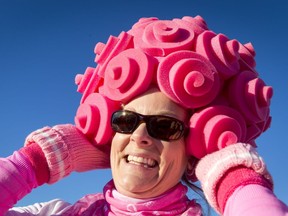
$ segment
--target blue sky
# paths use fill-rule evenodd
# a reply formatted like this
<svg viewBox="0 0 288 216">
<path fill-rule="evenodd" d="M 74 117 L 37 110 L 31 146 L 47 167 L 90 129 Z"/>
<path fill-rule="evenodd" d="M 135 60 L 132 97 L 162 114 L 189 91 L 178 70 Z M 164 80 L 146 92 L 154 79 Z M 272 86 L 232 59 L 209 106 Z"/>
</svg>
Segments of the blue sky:
<svg viewBox="0 0 288 216">
<path fill-rule="evenodd" d="M 134 23 L 141 17 L 157 17 L 161 19 L 169 19 L 200 15 L 206 20 L 209 28 L 218 33 L 223 33 L 231 39 L 235 38 L 243 43 L 252 42 L 256 51 L 257 70 L 266 83 L 274 87 L 274 94 L 271 107 L 272 123 L 271 128 L 257 139 L 259 150 L 274 178 L 276 195 L 287 204 L 288 200 L 288 176 L 287 172 L 288 160 L 287 124 L 288 118 L 287 112 L 288 102 L 288 56 L 287 52 L 288 44 L 288 2 L 284 0 L 264 1 L 252 1 L 248 0 L 238 1 L 179 0 L 175 1 L 165 0 L 146 0 L 141 2 L 122 0 L 118 1 L 66 0 L 58 1 L 54 0 L 44 1 L 28 0 L 24 1 L 18 0 L 0 0 L 0 70 L 1 77 L 0 94 L 1 101 L 0 124 L 0 156 L 5 157 L 22 146 L 25 138 L 31 131 L 47 125 L 51 126 L 64 123 L 74 123 L 74 117 L 82 95 L 76 91 L 77 87 L 74 83 L 74 78 L 76 74 L 85 72 L 87 66 L 95 67 L 94 58 L 94 47 L 97 42 L 106 42 L 110 34 L 117 36 L 122 30 L 129 30 Z M 17 204 L 26 205 L 55 198 L 60 198 L 73 202 L 88 193 L 101 192 L 103 186 L 111 177 L 110 170 L 100 170 L 80 174 L 76 173 L 56 184 L 51 186 L 43 186 L 35 190 Z"/>
</svg>

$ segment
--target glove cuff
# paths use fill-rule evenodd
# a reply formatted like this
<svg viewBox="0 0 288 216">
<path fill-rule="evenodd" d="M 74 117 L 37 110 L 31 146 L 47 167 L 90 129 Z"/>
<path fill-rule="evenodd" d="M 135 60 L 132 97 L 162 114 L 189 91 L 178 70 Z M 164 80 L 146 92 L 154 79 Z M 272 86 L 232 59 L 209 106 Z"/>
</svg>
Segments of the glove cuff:
<svg viewBox="0 0 288 216">
<path fill-rule="evenodd" d="M 238 143 L 225 147 L 225 148 L 211 154 L 207 155 L 200 160 L 196 168 L 196 175 L 200 182 L 201 182 L 202 188 L 207 199 L 210 204 L 218 213 L 221 211 L 219 205 L 217 201 L 217 188 L 222 178 L 230 169 L 235 168 L 240 166 L 252 169 L 252 170 L 265 178 L 273 184 L 272 178 L 266 168 L 266 166 L 262 158 L 257 153 L 255 148 L 248 144 Z"/>
<path fill-rule="evenodd" d="M 231 168 L 221 179 L 217 187 L 217 202 L 219 206 L 221 214 L 222 213 L 223 213 L 228 199 L 239 186 L 243 186 L 251 184 L 255 184 L 263 186 L 272 190 L 273 186 L 272 182 L 265 179 L 262 175 L 257 173 L 253 170 L 242 166 L 238 166 L 238 167 Z"/>
<path fill-rule="evenodd" d="M 61 134 L 49 127 L 45 127 L 31 133 L 26 139 L 25 146 L 28 146 L 35 142 L 40 146 L 44 154 L 47 161 L 50 173 L 50 177 L 48 183 L 52 184 L 56 182 L 64 177 L 68 175 L 72 172 L 71 159 L 69 153 L 68 148 L 66 144 L 63 140 Z"/>
<path fill-rule="evenodd" d="M 83 172 L 84 171 L 100 168 L 106 168 L 110 167 L 110 160 L 109 156 L 110 146 L 104 146 L 96 147 L 92 145 L 78 129 L 74 126 L 70 124 L 66 124 L 64 125 L 58 125 L 51 128 L 47 127 L 37 130 L 31 133 L 26 139 L 25 146 L 29 146 L 33 143 L 37 143 L 41 148 L 44 154 L 47 161 L 48 167 L 50 172 L 50 176 L 48 184 L 52 184 L 67 176 L 73 171 Z"/>
<path fill-rule="evenodd" d="M 63 141 L 67 144 L 69 148 L 69 152 L 70 160 L 73 170 L 80 172 L 99 168 L 103 169 L 104 168 L 110 168 L 110 145 L 98 145 L 96 146 L 91 144 L 86 138 L 75 126 L 71 125 L 57 125 L 51 129 L 56 130 L 60 134 L 66 135 L 62 137 Z"/>
<path fill-rule="evenodd" d="M 37 181 L 37 185 L 39 186 L 49 181 L 49 169 L 47 161 L 43 152 L 41 148 L 38 144 L 34 143 L 32 143 L 28 146 L 26 146 L 20 149 L 19 151 L 26 156 L 29 160 L 35 172 L 36 179 Z"/>
</svg>

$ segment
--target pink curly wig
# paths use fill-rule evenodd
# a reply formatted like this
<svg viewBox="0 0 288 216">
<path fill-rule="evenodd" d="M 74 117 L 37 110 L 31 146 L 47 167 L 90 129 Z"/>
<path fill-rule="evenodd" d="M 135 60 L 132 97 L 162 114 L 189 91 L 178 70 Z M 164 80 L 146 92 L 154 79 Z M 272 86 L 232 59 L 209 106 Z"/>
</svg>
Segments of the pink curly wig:
<svg viewBox="0 0 288 216">
<path fill-rule="evenodd" d="M 259 77 L 255 69 L 255 52 L 251 43 L 243 44 L 236 40 L 232 40 L 223 34 L 217 34 L 210 30 L 203 18 L 199 16 L 193 17 L 186 16 L 181 19 L 163 20 L 154 17 L 150 18 L 141 18 L 129 31 L 120 33 L 118 37 L 110 36 L 106 44 L 102 43 L 97 43 L 94 50 L 96 55 L 95 61 L 97 64 L 96 68 L 88 67 L 84 74 L 78 74 L 75 79 L 79 92 L 83 94 L 80 104 L 75 117 L 75 125 L 96 145 L 110 144 L 113 132 L 110 126 L 111 114 L 120 108 L 122 103 L 126 103 L 147 90 L 151 84 L 155 85 L 172 100 L 193 112 L 189 122 L 190 131 L 186 139 L 187 154 L 200 158 L 216 150 L 237 142 L 245 142 L 256 146 L 255 139 L 270 126 L 271 120 L 269 107 L 273 92 L 272 87 L 265 84 Z"/>
</svg>

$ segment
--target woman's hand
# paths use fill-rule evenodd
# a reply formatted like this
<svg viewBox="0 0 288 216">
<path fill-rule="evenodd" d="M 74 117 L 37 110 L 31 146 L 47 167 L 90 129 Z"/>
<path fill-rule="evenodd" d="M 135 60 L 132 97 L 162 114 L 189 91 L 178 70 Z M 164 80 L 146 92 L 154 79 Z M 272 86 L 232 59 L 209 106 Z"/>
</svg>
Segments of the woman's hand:
<svg viewBox="0 0 288 216">
<path fill-rule="evenodd" d="M 92 145 L 88 140 L 75 126 L 68 124 L 58 125 L 51 128 L 49 127 L 45 127 L 31 133 L 26 140 L 24 150 L 22 150 L 33 164 L 40 158 L 42 153 L 42 160 L 46 160 L 49 170 L 49 178 L 48 183 L 52 184 L 57 181 L 68 175 L 73 171 L 82 172 L 95 169 L 108 168 L 110 167 L 110 146 L 106 145 L 96 146 Z M 40 146 L 42 152 L 37 155 L 34 154 Z M 37 169 L 37 164 L 36 167 L 36 174 L 43 171 Z M 33 150 L 26 150 L 30 148 L 35 148 Z"/>
<path fill-rule="evenodd" d="M 196 175 L 200 182 L 201 182 L 202 188 L 207 199 L 211 206 L 218 212 L 222 212 L 229 197 L 237 187 L 249 184 L 259 184 L 272 189 L 273 185 L 272 177 L 270 175 L 262 158 L 258 154 L 255 148 L 248 144 L 240 143 L 235 143 L 213 153 L 207 155 L 200 160 L 196 168 Z"/>
</svg>

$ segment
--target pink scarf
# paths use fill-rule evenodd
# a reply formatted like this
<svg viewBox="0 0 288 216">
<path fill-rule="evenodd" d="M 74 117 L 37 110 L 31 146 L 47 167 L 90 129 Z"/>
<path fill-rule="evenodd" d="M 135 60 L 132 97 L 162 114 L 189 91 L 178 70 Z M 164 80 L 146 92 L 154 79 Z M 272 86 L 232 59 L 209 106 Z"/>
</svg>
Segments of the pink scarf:
<svg viewBox="0 0 288 216">
<path fill-rule="evenodd" d="M 91 216 L 93 215 L 126 216 L 163 215 L 167 215 L 174 216 L 178 215 L 187 216 L 201 216 L 201 207 L 194 200 L 190 201 L 186 195 L 188 188 L 180 183 L 170 190 L 163 195 L 154 199 L 144 200 L 135 199 L 119 194 L 115 189 L 113 181 L 110 181 L 104 188 L 104 194 L 97 194 L 85 196 L 74 205 L 73 210 L 67 211 L 67 213 L 73 213 L 73 215 L 80 215 L 82 216 L 87 215 Z"/>
</svg>

